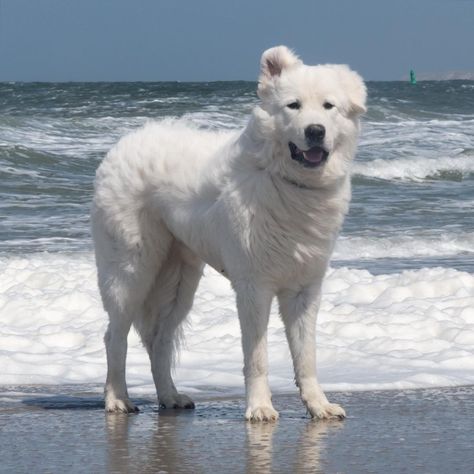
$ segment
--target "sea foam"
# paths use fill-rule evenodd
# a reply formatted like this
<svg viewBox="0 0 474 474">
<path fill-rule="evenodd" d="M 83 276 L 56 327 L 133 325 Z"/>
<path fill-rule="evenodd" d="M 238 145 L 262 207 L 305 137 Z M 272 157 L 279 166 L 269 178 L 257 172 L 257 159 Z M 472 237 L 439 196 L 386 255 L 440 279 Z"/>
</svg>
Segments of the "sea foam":
<svg viewBox="0 0 474 474">
<path fill-rule="evenodd" d="M 402 180 L 421 181 L 427 179 L 460 179 L 474 174 L 474 161 L 473 156 L 459 154 L 456 156 L 448 156 L 435 158 L 419 157 L 414 157 L 390 159 L 379 158 L 369 161 L 355 161 L 353 168 L 353 175 L 388 180 Z"/>
<path fill-rule="evenodd" d="M 375 276 L 364 270 L 340 268 L 328 270 L 317 329 L 319 374 L 324 387 L 334 390 L 398 388 L 472 384 L 474 380 L 474 276 L 454 269 L 436 268 L 407 271 L 396 274 Z M 96 284 L 96 273 L 92 254 L 45 254 L 0 258 L 0 384 L 25 384 L 100 383 L 105 379 L 106 363 L 102 336 L 107 326 L 107 317 L 102 308 Z M 176 375 L 178 385 L 189 391 L 220 389 L 242 392 L 243 386 L 240 332 L 233 294 L 228 281 L 208 267 L 196 296 L 195 303 L 185 330 L 185 344 L 180 354 Z M 291 364 L 283 327 L 273 306 L 268 333 L 271 385 L 275 391 L 294 390 Z M 148 358 L 136 333 L 132 331 L 129 337 L 128 378 L 133 392 L 152 393 L 153 387 Z"/>
<path fill-rule="evenodd" d="M 474 232 L 455 232 L 427 231 L 413 235 L 401 234 L 384 237 L 344 235 L 337 240 L 333 259 L 339 260 L 393 258 L 408 259 L 414 257 L 443 257 L 474 253 Z"/>
</svg>

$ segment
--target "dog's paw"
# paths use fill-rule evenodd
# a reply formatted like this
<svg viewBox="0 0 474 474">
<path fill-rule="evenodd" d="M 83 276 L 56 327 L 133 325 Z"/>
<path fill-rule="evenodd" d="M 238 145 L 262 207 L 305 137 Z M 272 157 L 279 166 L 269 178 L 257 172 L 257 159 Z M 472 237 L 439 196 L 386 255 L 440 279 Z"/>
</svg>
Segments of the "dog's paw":
<svg viewBox="0 0 474 474">
<path fill-rule="evenodd" d="M 111 413 L 136 413 L 140 410 L 128 399 L 119 399 L 110 397 L 105 400 L 105 408 L 106 412 Z"/>
<path fill-rule="evenodd" d="M 193 401 L 190 397 L 184 394 L 177 393 L 167 396 L 159 396 L 159 405 L 161 409 L 170 409 L 168 408 L 175 409 L 181 408 L 190 409 L 194 409 L 195 405 Z"/>
<path fill-rule="evenodd" d="M 248 407 L 245 415 L 245 419 L 252 422 L 263 422 L 261 421 L 271 422 L 276 421 L 279 417 L 278 413 L 271 405 L 267 406 L 261 405 L 263 406 L 252 407 Z"/>
<path fill-rule="evenodd" d="M 346 416 L 345 410 L 338 404 L 313 402 L 308 401 L 305 404 L 312 418 L 319 419 L 327 419 L 336 418 L 340 420 L 344 419 Z"/>
</svg>

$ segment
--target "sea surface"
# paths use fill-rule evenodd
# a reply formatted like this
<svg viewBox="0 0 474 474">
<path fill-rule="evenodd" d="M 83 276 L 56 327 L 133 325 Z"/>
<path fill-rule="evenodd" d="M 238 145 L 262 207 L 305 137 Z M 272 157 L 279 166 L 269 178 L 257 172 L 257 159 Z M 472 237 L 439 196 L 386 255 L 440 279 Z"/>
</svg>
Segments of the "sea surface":
<svg viewBox="0 0 474 474">
<path fill-rule="evenodd" d="M 41 252 L 55 253 L 90 252 L 92 248 L 89 226 L 89 214 L 95 171 L 108 149 L 123 135 L 151 120 L 161 120 L 166 117 L 183 117 L 206 129 L 233 129 L 243 127 L 253 106 L 258 103 L 255 82 L 168 83 L 0 83 L 0 255 L 25 255 Z M 472 81 L 426 81 L 413 85 L 403 82 L 368 82 L 368 111 L 363 119 L 360 143 L 353 169 L 353 200 L 331 265 L 368 269 L 374 274 L 397 272 L 406 269 L 440 266 L 474 272 L 474 85 Z"/>
</svg>

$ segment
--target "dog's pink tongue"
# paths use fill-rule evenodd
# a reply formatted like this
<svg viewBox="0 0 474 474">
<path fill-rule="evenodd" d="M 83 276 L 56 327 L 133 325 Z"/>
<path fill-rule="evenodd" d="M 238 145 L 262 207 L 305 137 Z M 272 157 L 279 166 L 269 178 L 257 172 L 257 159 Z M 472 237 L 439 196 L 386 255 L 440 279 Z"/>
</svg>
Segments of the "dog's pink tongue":
<svg viewBox="0 0 474 474">
<path fill-rule="evenodd" d="M 314 147 L 316 148 L 313 148 L 303 152 L 306 160 L 315 163 L 322 161 L 323 157 L 323 150 L 320 148 Z"/>
</svg>

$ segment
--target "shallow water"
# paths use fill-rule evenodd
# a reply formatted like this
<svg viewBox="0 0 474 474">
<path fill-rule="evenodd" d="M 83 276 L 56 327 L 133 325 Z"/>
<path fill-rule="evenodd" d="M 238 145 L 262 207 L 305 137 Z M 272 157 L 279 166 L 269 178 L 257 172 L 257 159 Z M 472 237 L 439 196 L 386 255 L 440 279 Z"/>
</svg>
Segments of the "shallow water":
<svg viewBox="0 0 474 474">
<path fill-rule="evenodd" d="M 350 392 L 330 394 L 331 400 L 343 404 L 349 417 L 343 421 L 316 422 L 309 419 L 297 395 L 276 396 L 274 402 L 281 415 L 279 422 L 254 424 L 243 421 L 244 403 L 242 399 L 200 400 L 195 411 L 185 410 L 159 411 L 153 399 L 145 398 L 135 400 L 142 410 L 138 415 L 106 415 L 96 386 L 30 387 L 0 387 L 0 444 L 2 452 L 1 472 L 27 473 L 31 472 L 108 473 L 207 473 L 212 472 L 257 473 L 381 473 L 419 472 L 440 473 L 471 473 L 474 460 L 472 447 L 474 387 L 402 391 Z"/>
</svg>

